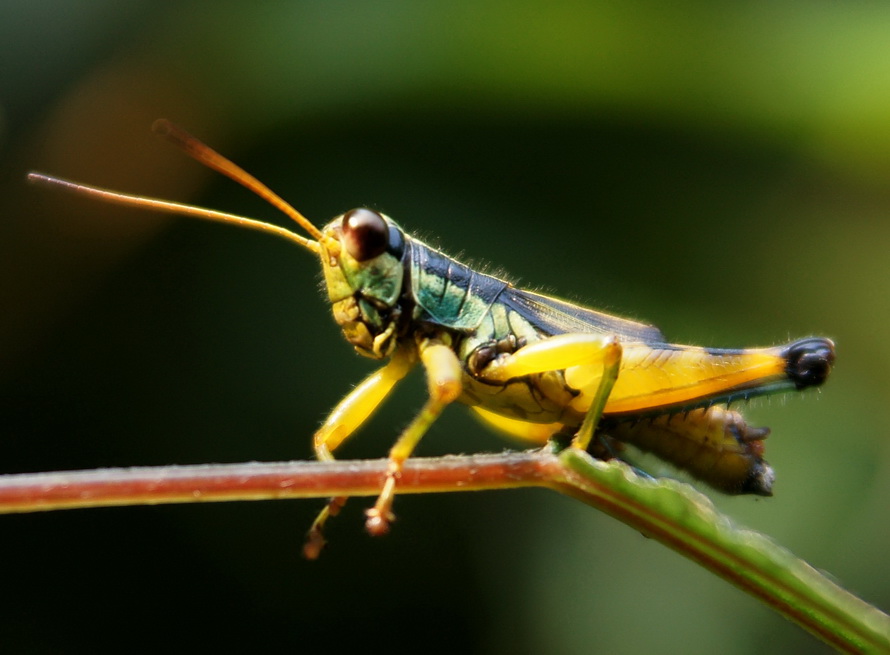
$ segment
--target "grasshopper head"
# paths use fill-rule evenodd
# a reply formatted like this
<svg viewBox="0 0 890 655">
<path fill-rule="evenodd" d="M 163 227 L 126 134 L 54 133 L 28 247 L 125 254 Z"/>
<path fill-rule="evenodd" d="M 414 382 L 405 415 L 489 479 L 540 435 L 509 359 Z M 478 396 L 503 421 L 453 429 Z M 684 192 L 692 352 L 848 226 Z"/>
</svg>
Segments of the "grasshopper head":
<svg viewBox="0 0 890 655">
<path fill-rule="evenodd" d="M 325 281 L 335 320 L 340 325 L 345 337 L 359 353 L 374 358 L 385 358 L 395 348 L 400 312 L 398 301 L 402 293 L 404 270 L 402 259 L 404 251 L 404 237 L 400 228 L 386 216 L 369 209 L 361 208 L 351 210 L 331 221 L 323 230 L 323 238 L 319 240 Z"/>
</svg>

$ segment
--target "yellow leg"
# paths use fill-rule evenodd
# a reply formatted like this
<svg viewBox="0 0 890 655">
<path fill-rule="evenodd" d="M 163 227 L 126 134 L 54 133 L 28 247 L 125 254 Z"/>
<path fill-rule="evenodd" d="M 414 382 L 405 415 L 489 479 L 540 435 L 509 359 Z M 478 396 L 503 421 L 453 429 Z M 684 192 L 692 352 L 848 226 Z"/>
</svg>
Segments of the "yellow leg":
<svg viewBox="0 0 890 655">
<path fill-rule="evenodd" d="M 714 398 L 735 394 L 742 396 L 778 384 L 789 384 L 788 364 L 781 348 L 726 350 L 663 344 L 625 343 L 623 347 L 621 370 L 604 410 L 605 414 L 638 413 L 670 407 L 686 407 Z M 598 366 L 578 365 L 565 370 L 566 383 L 582 392 L 571 404 L 574 409 L 584 411 L 598 384 L 602 369 Z"/>
<path fill-rule="evenodd" d="M 621 367 L 622 346 L 614 336 L 605 337 L 589 334 L 564 334 L 548 338 L 525 347 L 508 356 L 492 362 L 483 372 L 482 376 L 486 379 L 497 381 L 505 381 L 513 378 L 583 365 L 586 369 L 598 371 L 598 385 L 585 412 L 585 418 L 572 443 L 574 447 L 586 450 L 589 445 L 617 379 Z M 548 429 L 521 428 L 511 419 L 493 419 L 480 412 L 483 418 L 522 438 L 538 438 Z"/>
<path fill-rule="evenodd" d="M 619 375 L 602 411 L 606 413 L 637 413 L 673 406 L 686 406 L 730 394 L 743 395 L 778 384 L 790 385 L 789 378 L 787 352 L 790 346 L 736 350 L 722 350 L 670 344 L 654 344 L 639 342 L 623 342 Z M 589 413 L 592 399 L 599 396 L 608 343 L 615 338 L 589 334 L 571 333 L 547 338 L 524 347 L 511 355 L 494 359 L 481 374 L 482 379 L 497 382 L 548 371 L 564 370 L 567 384 L 582 393 L 569 404 L 577 412 Z"/>
<path fill-rule="evenodd" d="M 314 448 L 317 459 L 324 461 L 333 459 L 332 452 L 338 447 L 369 417 L 386 398 L 398 382 L 406 376 L 416 361 L 414 354 L 410 349 L 403 348 L 395 351 L 391 359 L 387 364 L 364 380 L 342 400 L 338 404 L 314 435 Z"/>
<path fill-rule="evenodd" d="M 388 533 L 389 525 L 395 518 L 391 510 L 395 494 L 395 489 L 404 462 L 411 454 L 423 436 L 447 405 L 457 399 L 462 392 L 461 377 L 462 371 L 460 363 L 454 351 L 447 345 L 437 340 L 427 339 L 419 344 L 420 356 L 426 370 L 430 398 L 416 417 L 403 432 L 390 451 L 387 477 L 380 495 L 372 508 L 367 511 L 366 529 L 371 534 L 376 536 Z"/>
<path fill-rule="evenodd" d="M 538 445 L 543 445 L 555 434 L 560 432 L 563 428 L 562 423 L 535 423 L 518 419 L 506 417 L 477 406 L 470 408 L 480 420 L 484 421 L 491 428 L 501 432 L 512 438 Z"/>
<path fill-rule="evenodd" d="M 485 379 L 495 381 L 505 381 L 512 378 L 581 366 L 599 373 L 599 383 L 589 405 L 585 411 L 585 418 L 573 441 L 573 447 L 587 449 L 619 374 L 623 349 L 616 337 L 573 333 L 554 336 L 529 345 L 506 357 L 492 361 L 482 374 Z M 529 434 L 538 434 L 533 430 Z"/>
<path fill-rule="evenodd" d="M 332 452 L 356 430 L 376 409 L 390 393 L 398 381 L 405 377 L 415 363 L 414 354 L 409 348 L 395 351 L 389 363 L 368 377 L 343 399 L 330 414 L 324 423 L 314 435 L 314 449 L 318 460 L 327 461 L 334 459 Z M 313 522 L 307 534 L 303 549 L 304 558 L 316 560 L 325 543 L 323 529 L 328 518 L 337 514 L 346 502 L 347 497 L 333 497 L 325 506 Z"/>
<path fill-rule="evenodd" d="M 593 366 L 603 361 L 608 345 L 616 341 L 614 337 L 606 337 L 590 334 L 569 333 L 550 337 L 526 346 L 507 357 L 493 360 L 482 373 L 482 378 L 495 382 L 504 382 L 510 379 L 538 373 L 561 370 L 580 364 Z"/>
<path fill-rule="evenodd" d="M 603 361 L 603 371 L 597 391 L 581 425 L 572 442 L 573 447 L 583 450 L 587 450 L 619 374 L 622 352 L 621 344 L 617 340 L 613 340 L 604 346 L 602 355 Z"/>
</svg>

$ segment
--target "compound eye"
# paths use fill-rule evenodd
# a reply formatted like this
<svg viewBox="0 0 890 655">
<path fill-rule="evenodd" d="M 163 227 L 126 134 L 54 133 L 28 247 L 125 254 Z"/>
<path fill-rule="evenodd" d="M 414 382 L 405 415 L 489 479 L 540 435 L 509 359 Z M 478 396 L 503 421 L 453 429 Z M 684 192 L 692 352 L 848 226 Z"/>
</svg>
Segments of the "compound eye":
<svg viewBox="0 0 890 655">
<path fill-rule="evenodd" d="M 381 215 L 369 209 L 361 208 L 348 211 L 343 215 L 341 230 L 343 244 L 350 255 L 359 262 L 367 261 L 385 252 L 389 243 L 389 226 Z"/>
</svg>

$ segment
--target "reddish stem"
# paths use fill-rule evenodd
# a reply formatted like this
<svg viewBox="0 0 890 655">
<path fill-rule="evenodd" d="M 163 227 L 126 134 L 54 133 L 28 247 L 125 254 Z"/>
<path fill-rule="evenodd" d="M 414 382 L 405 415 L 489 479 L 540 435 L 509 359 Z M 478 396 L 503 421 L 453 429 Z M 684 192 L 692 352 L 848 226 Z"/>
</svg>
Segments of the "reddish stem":
<svg viewBox="0 0 890 655">
<path fill-rule="evenodd" d="M 360 460 L 360 461 L 257 463 L 103 469 L 86 471 L 0 475 L 0 513 L 27 512 L 102 506 L 340 496 L 366 496 L 378 494 L 386 475 L 387 460 Z M 532 451 L 521 453 L 434 458 L 412 458 L 407 461 L 399 485 L 399 493 L 421 493 L 552 485 L 555 471 L 561 468 L 558 459 L 547 451 Z"/>
</svg>

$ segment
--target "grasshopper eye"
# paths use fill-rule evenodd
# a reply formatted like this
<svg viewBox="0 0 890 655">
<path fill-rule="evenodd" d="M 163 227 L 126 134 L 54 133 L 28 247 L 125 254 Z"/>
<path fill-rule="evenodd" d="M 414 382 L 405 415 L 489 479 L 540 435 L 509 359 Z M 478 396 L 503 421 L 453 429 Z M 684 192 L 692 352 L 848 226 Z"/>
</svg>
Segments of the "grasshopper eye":
<svg viewBox="0 0 890 655">
<path fill-rule="evenodd" d="M 381 215 L 369 209 L 360 208 L 348 211 L 343 215 L 341 229 L 342 241 L 348 252 L 354 259 L 360 262 L 369 260 L 383 253 L 389 245 L 389 226 Z"/>
</svg>

